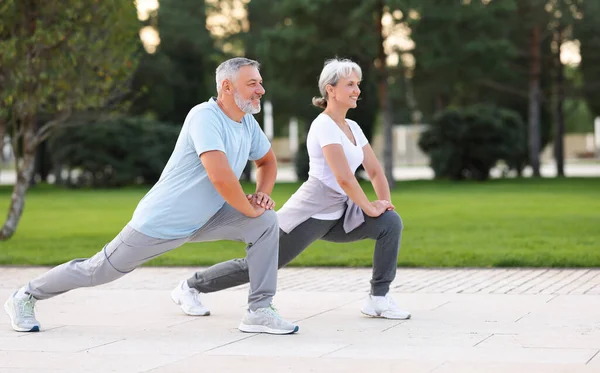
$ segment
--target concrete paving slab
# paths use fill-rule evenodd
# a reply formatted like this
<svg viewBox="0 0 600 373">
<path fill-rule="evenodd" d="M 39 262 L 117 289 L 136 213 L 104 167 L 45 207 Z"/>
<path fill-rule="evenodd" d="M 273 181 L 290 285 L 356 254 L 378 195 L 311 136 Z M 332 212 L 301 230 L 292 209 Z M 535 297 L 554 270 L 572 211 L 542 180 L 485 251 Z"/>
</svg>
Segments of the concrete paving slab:
<svg viewBox="0 0 600 373">
<path fill-rule="evenodd" d="M 279 272 L 279 289 L 275 301 L 281 315 L 300 324 L 300 333 L 288 337 L 240 333 L 237 327 L 245 310 L 248 288 L 241 286 L 217 293 L 205 294 L 202 299 L 211 310 L 210 317 L 189 317 L 170 301 L 169 293 L 179 281 L 194 272 L 196 268 L 148 268 L 144 267 L 112 283 L 93 288 L 79 289 L 36 304 L 43 331 L 39 333 L 17 333 L 12 330 L 6 316 L 0 317 L 0 373 L 63 372 L 169 373 L 194 371 L 237 372 L 361 372 L 365 371 L 398 372 L 543 372 L 600 372 L 600 298 L 592 292 L 600 278 L 600 269 L 400 269 L 390 292 L 400 305 L 413 313 L 410 320 L 372 319 L 361 314 L 360 309 L 367 294 L 371 269 L 287 268 Z M 48 268 L 0 267 L 0 299 L 5 299 L 17 288 Z"/>
</svg>

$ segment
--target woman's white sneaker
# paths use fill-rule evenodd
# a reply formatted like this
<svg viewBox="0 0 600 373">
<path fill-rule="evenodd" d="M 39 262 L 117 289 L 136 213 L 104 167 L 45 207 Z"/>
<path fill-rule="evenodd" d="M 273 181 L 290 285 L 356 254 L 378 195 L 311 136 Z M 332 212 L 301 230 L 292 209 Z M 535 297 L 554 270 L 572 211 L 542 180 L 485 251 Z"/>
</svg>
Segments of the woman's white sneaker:
<svg viewBox="0 0 600 373">
<path fill-rule="evenodd" d="M 399 309 L 395 301 L 389 295 L 383 296 L 375 296 L 369 295 L 364 305 L 360 311 L 367 316 L 401 320 L 410 318 L 411 316 L 410 312 Z"/>
<path fill-rule="evenodd" d="M 185 313 L 192 316 L 206 316 L 210 315 L 210 310 L 203 305 L 200 299 L 200 292 L 193 288 L 189 288 L 186 280 L 180 282 L 176 288 L 171 291 L 171 298 L 175 304 L 179 305 L 183 311 Z"/>
</svg>

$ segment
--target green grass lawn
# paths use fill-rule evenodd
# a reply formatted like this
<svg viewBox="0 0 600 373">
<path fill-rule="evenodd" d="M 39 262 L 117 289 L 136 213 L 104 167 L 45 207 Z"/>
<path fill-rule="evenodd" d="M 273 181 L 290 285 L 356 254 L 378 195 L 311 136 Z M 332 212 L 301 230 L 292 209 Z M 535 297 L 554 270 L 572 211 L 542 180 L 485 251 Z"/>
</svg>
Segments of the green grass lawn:
<svg viewBox="0 0 600 373">
<path fill-rule="evenodd" d="M 399 261 L 400 266 L 451 267 L 465 266 L 474 267 L 529 266 L 538 267 L 600 267 L 600 179 L 494 180 L 486 183 L 429 181 L 400 182 L 393 194 L 393 201 L 405 224 Z M 129 220 L 136 205 L 147 189 L 142 187 L 117 190 L 66 190 L 44 185 L 29 190 L 24 214 L 15 237 L 0 243 L 0 265 L 55 265 L 76 257 L 89 257 L 111 240 Z M 374 241 L 361 241 L 349 244 L 336 244 L 317 241 L 290 265 L 311 266 L 370 266 Z M 244 255 L 244 246 L 240 243 L 225 241 L 199 244 L 188 244 L 151 261 L 148 265 L 206 265 Z M 273 196 L 280 207 L 299 184 L 277 184 Z M 1 187 L 0 192 L 0 209 L 7 211 L 12 188 Z M 244 185 L 247 191 L 253 191 L 253 185 Z M 373 197 L 370 186 L 365 187 Z"/>
</svg>

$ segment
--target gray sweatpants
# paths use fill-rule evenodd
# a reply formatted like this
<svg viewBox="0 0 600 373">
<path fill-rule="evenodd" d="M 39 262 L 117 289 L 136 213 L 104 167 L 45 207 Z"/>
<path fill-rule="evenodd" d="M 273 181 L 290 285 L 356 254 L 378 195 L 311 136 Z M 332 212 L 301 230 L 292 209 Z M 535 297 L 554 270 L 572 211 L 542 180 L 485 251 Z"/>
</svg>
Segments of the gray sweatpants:
<svg viewBox="0 0 600 373">
<path fill-rule="evenodd" d="M 260 217 L 254 218 L 247 217 L 226 203 L 205 225 L 189 237 L 174 239 L 158 239 L 147 236 L 135 230 L 128 225 L 109 243 L 98 253 L 87 259 L 76 259 L 58 266 L 28 283 L 28 292 L 39 300 L 46 299 L 77 288 L 101 285 L 115 280 L 132 271 L 145 262 L 168 251 L 172 250 L 188 242 L 202 242 L 220 240 L 232 240 L 246 242 L 246 277 L 250 282 L 250 289 L 248 301 L 251 310 L 269 306 L 276 291 L 277 275 L 279 228 L 276 213 L 272 210 L 265 211 Z"/>
<path fill-rule="evenodd" d="M 390 284 L 395 278 L 403 224 L 399 215 L 394 211 L 387 211 L 376 219 L 365 215 L 365 223 L 347 234 L 343 228 L 343 217 L 338 220 L 320 220 L 311 218 L 299 225 L 288 234 L 280 230 L 279 249 L 279 268 L 283 267 L 296 257 L 313 242 L 319 239 L 338 243 L 351 242 L 364 239 L 372 239 L 376 240 L 373 258 L 373 272 L 371 282 L 371 295 L 382 296 L 388 293 Z M 235 259 L 214 265 L 203 271 L 198 272 L 188 280 L 188 285 L 204 293 L 212 292 L 247 283 L 249 279 L 249 264 L 247 259 Z"/>
</svg>

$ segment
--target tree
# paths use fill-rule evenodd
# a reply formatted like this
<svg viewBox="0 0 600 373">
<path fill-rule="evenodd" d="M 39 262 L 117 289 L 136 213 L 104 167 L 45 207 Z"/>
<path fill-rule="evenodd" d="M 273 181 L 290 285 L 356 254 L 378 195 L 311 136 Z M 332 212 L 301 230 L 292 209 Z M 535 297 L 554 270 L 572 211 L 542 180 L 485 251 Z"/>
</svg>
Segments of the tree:
<svg viewBox="0 0 600 373">
<path fill-rule="evenodd" d="M 413 80 L 418 102 L 422 105 L 421 109 L 429 121 L 435 112 L 442 110 L 449 106 L 464 106 L 485 100 L 486 96 L 481 94 L 480 87 L 497 86 L 508 78 L 514 72 L 510 62 L 517 55 L 517 50 L 510 37 L 511 30 L 510 25 L 515 22 L 516 1 L 512 0 L 494 1 L 487 3 L 476 1 L 419 0 L 410 2 L 403 8 L 403 12 L 408 13 L 407 22 L 412 31 L 411 37 L 415 43 L 413 54 L 416 61 Z M 400 6 L 406 1 L 398 1 Z"/>
<path fill-rule="evenodd" d="M 384 45 L 385 37 L 383 31 L 383 17 L 385 9 L 384 0 L 377 0 L 376 5 L 375 27 L 377 31 L 378 41 L 378 47 L 376 64 L 379 74 L 379 105 L 383 120 L 384 146 L 384 170 L 390 189 L 394 189 L 395 183 L 393 173 L 393 143 L 392 120 L 392 114 L 390 106 L 390 99 L 388 89 L 388 81 L 387 56 L 384 49 Z"/>
<path fill-rule="evenodd" d="M 541 64 L 540 49 L 541 39 L 540 35 L 541 33 L 539 24 L 535 24 L 531 26 L 530 35 L 530 64 L 529 87 L 529 115 L 528 119 L 529 127 L 529 158 L 534 177 L 540 177 L 540 163 L 539 154 L 541 150 L 540 129 L 540 84 Z"/>
<path fill-rule="evenodd" d="M 216 91 L 214 75 L 220 56 L 214 46 L 214 41 L 206 27 L 206 8 L 204 1 L 188 0 L 162 0 L 156 16 L 148 21 L 149 25 L 156 22 L 161 41 L 154 54 L 146 53 L 141 60 L 133 82 L 134 92 L 143 92 L 137 96 L 133 103 L 131 113 L 137 115 L 149 114 L 161 121 L 181 125 L 192 107 L 206 100 Z"/>
<path fill-rule="evenodd" d="M 555 72 L 554 77 L 554 98 L 553 102 L 554 110 L 554 155 L 556 163 L 558 177 L 564 177 L 564 145 L 565 123 L 565 112 L 564 108 L 565 98 L 565 67 L 561 59 L 561 53 L 563 44 L 572 33 L 573 26 L 577 21 L 581 14 L 581 6 L 584 0 L 552 0 L 547 3 L 547 9 L 553 16 L 550 22 L 550 27 L 553 33 L 552 51 L 553 55 Z"/>
<path fill-rule="evenodd" d="M 377 85 L 377 74 L 374 64 L 377 54 L 378 37 L 375 26 L 375 9 L 374 2 L 350 2 L 343 0 L 286 0 L 275 2 L 268 0 L 253 0 L 248 5 L 250 17 L 250 32 L 242 36 L 246 47 L 263 65 L 261 72 L 265 80 L 266 98 L 273 102 L 276 123 L 286 123 L 291 116 L 297 117 L 304 123 L 310 123 L 318 111 L 310 104 L 312 97 L 319 94 L 317 85 L 320 72 L 326 59 L 336 57 L 352 59 L 362 67 L 363 75 L 361 101 L 356 109 L 351 110 L 348 115 L 360 124 L 367 138 L 371 139 L 378 106 Z"/>
<path fill-rule="evenodd" d="M 580 42 L 581 63 L 580 67 L 583 77 L 583 94 L 592 112 L 593 116 L 600 116 L 600 23 L 597 21 L 600 16 L 600 3 L 592 0 L 582 2 L 581 7 L 582 18 L 573 24 L 574 38 Z"/>
<path fill-rule="evenodd" d="M 529 118 L 529 163 L 534 167 L 534 174 L 539 174 L 539 155 L 544 144 L 549 141 L 552 108 L 551 103 L 554 66 L 554 57 L 551 52 L 552 38 L 551 22 L 553 18 L 546 8 L 547 3 L 554 0 L 539 0 L 523 1 L 511 0 L 495 1 L 465 0 L 458 2 L 448 2 L 440 0 L 426 0 L 411 2 L 409 6 L 416 10 L 418 16 L 410 19 L 411 35 L 416 45 L 414 52 L 416 63 L 414 78 L 417 98 L 428 121 L 436 111 L 449 107 L 460 107 L 478 103 L 488 103 L 515 110 L 524 118 Z"/>
<path fill-rule="evenodd" d="M 15 153 L 17 178 L 12 195 L 7 219 L 0 233 L 0 239 L 8 239 L 14 234 L 23 211 L 26 193 L 33 170 L 35 157 L 39 145 L 74 112 L 102 108 L 113 107 L 120 102 L 126 93 L 128 83 L 136 64 L 136 52 L 141 48 L 138 35 L 139 25 L 133 3 L 114 0 L 66 0 L 60 3 L 37 0 L 5 0 L 0 5 L 0 14 L 3 21 L 0 25 L 0 108 L 8 126 L 12 131 L 11 136 Z M 51 119 L 41 121 L 41 114 Z"/>
</svg>

